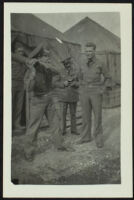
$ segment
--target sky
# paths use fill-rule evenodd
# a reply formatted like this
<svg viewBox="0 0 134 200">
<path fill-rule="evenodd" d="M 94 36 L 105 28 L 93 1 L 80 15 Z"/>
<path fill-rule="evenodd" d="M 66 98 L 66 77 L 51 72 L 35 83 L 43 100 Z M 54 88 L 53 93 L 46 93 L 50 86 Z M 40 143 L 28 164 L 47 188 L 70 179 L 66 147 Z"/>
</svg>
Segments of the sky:
<svg viewBox="0 0 134 200">
<path fill-rule="evenodd" d="M 64 32 L 70 28 L 81 20 L 86 17 L 88 17 L 100 24 L 100 25 L 104 27 L 116 35 L 120 37 L 120 17 L 119 13 L 115 12 L 109 12 L 105 13 L 103 12 L 100 12 L 96 13 L 56 13 L 38 14 L 33 14 L 38 17 L 44 21 L 51 25 L 57 29 L 62 32 Z"/>
</svg>

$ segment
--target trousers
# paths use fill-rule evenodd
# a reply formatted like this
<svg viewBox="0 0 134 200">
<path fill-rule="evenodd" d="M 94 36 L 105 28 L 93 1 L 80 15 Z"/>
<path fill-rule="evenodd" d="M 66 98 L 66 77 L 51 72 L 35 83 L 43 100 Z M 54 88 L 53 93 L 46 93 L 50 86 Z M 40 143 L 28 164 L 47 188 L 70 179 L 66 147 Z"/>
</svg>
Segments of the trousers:
<svg viewBox="0 0 134 200">
<path fill-rule="evenodd" d="M 102 127 L 102 94 L 95 94 L 88 92 L 84 93 L 83 92 L 80 96 L 80 101 L 82 108 L 82 117 L 83 121 L 82 126 L 82 133 L 83 131 L 82 139 L 85 140 L 89 140 L 91 139 L 91 135 L 92 117 L 92 110 L 94 114 L 94 136 L 95 138 L 103 132 Z"/>
<path fill-rule="evenodd" d="M 27 142 L 32 145 L 33 144 L 36 142 L 39 128 L 44 115 L 44 113 L 47 119 L 48 119 L 49 125 L 53 134 L 54 145 L 58 148 L 61 146 L 62 146 L 63 141 L 63 137 L 62 137 L 60 125 L 58 116 L 59 116 L 55 107 L 55 102 L 52 97 L 52 96 L 48 94 L 40 97 L 32 97 L 30 105 L 30 117 L 27 128 L 26 133 L 27 138 Z"/>
<path fill-rule="evenodd" d="M 62 119 L 61 124 L 62 134 L 65 134 L 66 132 L 66 120 L 67 112 L 68 106 L 70 110 L 71 124 L 71 132 L 77 132 L 76 127 L 76 114 L 77 102 L 61 102 L 61 121 Z"/>
<path fill-rule="evenodd" d="M 13 87 L 12 92 L 12 123 L 13 129 L 21 127 L 20 126 L 21 116 L 23 104 L 24 98 L 24 90 L 15 90 Z"/>
</svg>

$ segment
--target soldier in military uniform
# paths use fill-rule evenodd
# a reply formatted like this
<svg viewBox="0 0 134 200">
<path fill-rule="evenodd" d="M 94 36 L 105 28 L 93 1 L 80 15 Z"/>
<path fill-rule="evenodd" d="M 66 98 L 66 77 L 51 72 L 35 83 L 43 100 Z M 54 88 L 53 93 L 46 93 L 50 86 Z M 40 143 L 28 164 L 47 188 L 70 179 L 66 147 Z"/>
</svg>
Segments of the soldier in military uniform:
<svg viewBox="0 0 134 200">
<path fill-rule="evenodd" d="M 24 46 L 21 42 L 16 40 L 12 45 L 12 126 L 13 130 L 18 132 L 19 131 L 23 129 L 24 127 L 21 126 L 21 120 L 22 108 L 24 100 L 24 77 L 29 65 L 27 64 L 34 60 L 32 59 L 28 59 L 26 55 L 25 54 Z"/>
<path fill-rule="evenodd" d="M 55 91 L 58 97 L 60 105 L 61 117 L 61 124 L 62 134 L 65 135 L 66 133 L 66 122 L 67 110 L 68 106 L 70 108 L 71 124 L 71 133 L 75 135 L 79 135 L 78 134 L 76 127 L 76 111 L 78 99 L 78 86 L 79 88 L 78 78 L 76 75 L 76 73 L 72 66 L 72 61 L 71 57 L 65 58 L 62 62 L 64 66 L 64 69 L 62 69 L 60 75 L 54 77 L 53 81 L 56 88 Z"/>
<path fill-rule="evenodd" d="M 85 65 L 81 67 L 80 74 L 80 100 L 82 108 L 83 127 L 83 133 L 82 137 L 78 143 L 79 144 L 85 143 L 86 142 L 90 142 L 92 138 L 91 137 L 91 126 L 92 120 L 91 122 L 92 111 L 93 109 L 94 115 L 95 123 L 94 133 L 95 141 L 98 148 L 104 147 L 103 146 L 103 137 L 102 132 L 103 134 L 102 125 L 102 96 L 105 89 L 110 87 L 110 76 L 105 65 L 103 64 L 97 59 L 95 53 L 96 47 L 97 46 L 93 43 L 87 43 L 85 47 L 86 60 Z M 103 81 L 102 78 L 102 74 L 103 76 Z"/>
<path fill-rule="evenodd" d="M 44 115 L 45 114 L 47 119 L 48 119 L 50 114 L 52 117 L 49 107 L 54 108 L 54 103 L 52 93 L 53 89 L 52 80 L 53 76 L 57 75 L 58 73 L 52 65 L 50 59 L 50 52 L 41 45 L 40 48 L 35 49 L 35 51 L 32 56 L 32 57 L 36 58 L 37 61 L 34 66 L 35 71 L 35 75 L 31 83 L 32 85 L 31 90 L 32 88 L 33 93 L 30 104 L 30 117 L 27 128 L 26 133 L 26 142 L 25 155 L 26 159 L 33 159 L 34 154 L 36 147 L 37 137 L 39 128 Z M 54 140 L 54 144 L 58 150 L 66 150 L 66 149 L 63 145 L 63 139 L 61 133 L 59 122 L 58 114 L 53 112 L 53 117 L 51 120 L 51 124 L 49 124 L 50 126 L 54 125 L 53 132 L 54 130 L 53 136 Z"/>
</svg>

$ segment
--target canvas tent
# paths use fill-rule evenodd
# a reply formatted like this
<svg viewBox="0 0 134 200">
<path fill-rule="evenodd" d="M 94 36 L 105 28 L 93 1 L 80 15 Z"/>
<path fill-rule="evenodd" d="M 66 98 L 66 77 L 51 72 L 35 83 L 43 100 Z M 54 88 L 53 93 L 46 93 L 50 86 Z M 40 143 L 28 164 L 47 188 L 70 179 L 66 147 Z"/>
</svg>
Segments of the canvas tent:
<svg viewBox="0 0 134 200">
<path fill-rule="evenodd" d="M 71 40 L 78 43 L 82 45 L 82 47 L 84 46 L 86 42 L 94 42 L 97 46 L 97 51 L 115 51 L 120 52 L 120 38 L 112 33 L 108 30 L 103 27 L 102 26 L 91 19 L 87 17 L 86 17 L 72 27 L 64 33 L 67 39 Z"/>
</svg>

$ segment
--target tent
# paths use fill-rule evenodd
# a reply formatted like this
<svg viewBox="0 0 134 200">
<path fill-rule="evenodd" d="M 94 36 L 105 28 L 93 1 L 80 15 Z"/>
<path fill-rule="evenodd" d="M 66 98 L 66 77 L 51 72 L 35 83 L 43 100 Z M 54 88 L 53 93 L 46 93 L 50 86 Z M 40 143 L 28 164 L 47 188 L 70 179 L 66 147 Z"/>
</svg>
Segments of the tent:
<svg viewBox="0 0 134 200">
<path fill-rule="evenodd" d="M 91 19 L 87 17 L 86 17 L 72 27 L 64 33 L 64 34 L 68 40 L 71 40 L 78 43 L 82 45 L 83 48 L 86 43 L 87 42 L 93 42 L 95 43 L 97 47 L 97 51 L 115 51 L 120 52 L 120 38 L 109 31 Z"/>
</svg>

